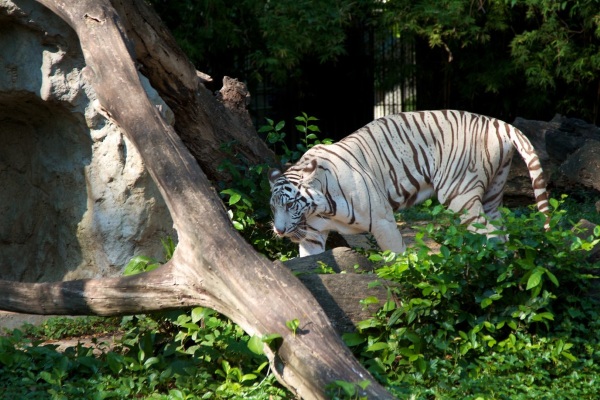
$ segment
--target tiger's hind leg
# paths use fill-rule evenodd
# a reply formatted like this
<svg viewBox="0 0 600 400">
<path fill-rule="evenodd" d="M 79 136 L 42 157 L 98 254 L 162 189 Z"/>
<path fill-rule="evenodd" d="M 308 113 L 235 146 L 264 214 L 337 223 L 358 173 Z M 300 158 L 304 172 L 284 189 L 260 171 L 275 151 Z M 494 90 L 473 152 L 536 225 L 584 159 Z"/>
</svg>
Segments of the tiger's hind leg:
<svg viewBox="0 0 600 400">
<path fill-rule="evenodd" d="M 498 199 L 494 198 L 486 202 L 486 199 L 484 198 L 483 208 L 486 218 L 485 225 L 486 223 L 486 233 L 489 238 L 495 238 L 503 242 L 507 241 L 506 235 L 502 234 L 494 233 L 500 231 L 504 231 L 504 227 L 500 221 L 501 219 L 501 214 L 499 208 L 502 204 L 502 193 L 498 194 Z"/>
<path fill-rule="evenodd" d="M 470 231 L 488 235 L 490 225 L 485 217 L 484 208 L 482 202 L 482 195 L 481 190 L 471 190 L 454 197 L 446 202 L 446 198 L 442 195 L 438 196 L 439 200 L 442 204 L 446 204 L 448 209 L 460 215 L 461 223 L 467 226 Z"/>
<path fill-rule="evenodd" d="M 490 223 L 490 221 L 499 221 L 501 218 L 501 214 L 498 207 L 502 207 L 504 190 L 508 176 L 510 171 L 511 159 L 509 158 L 498 171 L 496 175 L 491 182 L 483 196 L 482 202 L 483 210 L 487 217 L 487 235 L 492 238 L 496 238 L 502 242 L 506 242 L 508 238 L 505 235 L 491 234 L 496 231 L 504 230 L 504 226 L 498 223 L 494 224 Z"/>
</svg>

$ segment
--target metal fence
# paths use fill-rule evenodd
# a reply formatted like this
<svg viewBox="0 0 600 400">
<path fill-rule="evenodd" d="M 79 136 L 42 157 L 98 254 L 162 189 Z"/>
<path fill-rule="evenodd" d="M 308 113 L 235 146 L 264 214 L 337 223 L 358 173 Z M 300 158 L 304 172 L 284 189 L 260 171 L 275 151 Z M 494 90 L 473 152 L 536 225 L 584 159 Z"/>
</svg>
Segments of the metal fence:
<svg viewBox="0 0 600 400">
<path fill-rule="evenodd" d="M 416 61 L 414 40 L 410 37 L 403 37 L 398 29 L 392 29 L 388 31 L 375 34 L 373 51 L 374 59 L 374 117 L 378 118 L 387 115 L 416 109 Z"/>
<path fill-rule="evenodd" d="M 348 46 L 342 59 L 330 65 L 309 68 L 303 71 L 303 79 L 299 82 L 292 79 L 282 85 L 266 81 L 256 82 L 250 88 L 252 96 L 251 113 L 257 126 L 263 125 L 266 117 L 290 122 L 302 111 L 306 111 L 322 119 L 325 130 L 335 138 L 340 138 L 374 119 L 382 116 L 416 109 L 416 67 L 415 44 L 413 38 L 402 36 L 398 28 L 385 31 L 366 30 L 354 36 L 353 44 Z"/>
</svg>

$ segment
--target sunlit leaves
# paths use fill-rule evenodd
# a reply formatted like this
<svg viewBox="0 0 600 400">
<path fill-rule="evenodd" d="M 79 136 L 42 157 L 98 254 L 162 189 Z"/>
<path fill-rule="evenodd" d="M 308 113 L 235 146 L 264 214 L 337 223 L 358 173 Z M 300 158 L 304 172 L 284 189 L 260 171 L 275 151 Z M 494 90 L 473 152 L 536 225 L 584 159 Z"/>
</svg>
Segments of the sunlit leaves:
<svg viewBox="0 0 600 400">
<path fill-rule="evenodd" d="M 359 323 L 357 333 L 344 335 L 345 342 L 359 352 L 365 363 L 373 373 L 396 377 L 399 382 L 412 382 L 417 385 L 438 380 L 440 375 L 448 374 L 448 381 L 466 379 L 506 379 L 504 372 L 543 375 L 548 368 L 561 371 L 567 375 L 580 367 L 583 346 L 600 349 L 600 342 L 594 338 L 590 346 L 588 324 L 599 325 L 594 321 L 600 316 L 598 300 L 582 294 L 590 289 L 594 274 L 581 273 L 582 269 L 593 268 L 586 260 L 587 248 L 596 242 L 597 237 L 577 238 L 568 221 L 561 201 L 552 200 L 551 231 L 544 231 L 545 216 L 536 212 L 515 214 L 503 209 L 503 217 L 509 239 L 506 243 L 490 240 L 448 220 L 445 210 L 435 209 L 438 219 L 425 226 L 416 227 L 422 234 L 416 245 L 403 254 L 377 253 L 370 258 L 382 264 L 377 271 L 380 278 L 395 281 L 395 293 L 376 315 Z M 497 386 L 483 391 L 482 398 L 494 397 L 498 393 L 506 393 L 509 389 Z M 437 253 L 430 250 L 423 239 L 425 235 L 441 244 Z M 446 391 L 449 387 L 439 382 L 438 397 L 453 398 Z M 458 390 L 454 394 L 458 398 L 465 393 Z M 364 302 L 373 302 L 367 297 Z"/>
</svg>

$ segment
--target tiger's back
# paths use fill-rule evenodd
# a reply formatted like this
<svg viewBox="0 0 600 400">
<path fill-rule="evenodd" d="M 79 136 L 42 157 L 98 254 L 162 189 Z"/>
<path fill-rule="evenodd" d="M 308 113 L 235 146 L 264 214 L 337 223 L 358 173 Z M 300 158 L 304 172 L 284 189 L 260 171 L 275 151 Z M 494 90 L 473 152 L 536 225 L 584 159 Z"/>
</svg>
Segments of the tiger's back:
<svg viewBox="0 0 600 400">
<path fill-rule="evenodd" d="M 396 227 L 393 211 L 409 207 L 434 195 L 450 209 L 457 212 L 466 211 L 462 221 L 467 224 L 488 223 L 481 215 L 485 214 L 491 219 L 497 219 L 513 153 L 516 148 L 528 165 L 536 197 L 537 206 L 543 213 L 548 211 L 547 194 L 539 160 L 527 138 L 513 126 L 496 119 L 466 112 L 448 110 L 440 111 L 408 112 L 381 118 L 370 123 L 334 145 L 315 146 L 284 174 L 277 171 L 270 174 L 273 195 L 270 203 L 274 211 L 274 229 L 277 235 L 290 237 L 300 243 L 301 256 L 323 251 L 327 233 L 332 230 L 348 233 L 367 231 L 372 232 L 381 248 L 398 252 L 404 250 L 402 239 Z M 488 225 L 488 232 L 495 229 Z"/>
</svg>

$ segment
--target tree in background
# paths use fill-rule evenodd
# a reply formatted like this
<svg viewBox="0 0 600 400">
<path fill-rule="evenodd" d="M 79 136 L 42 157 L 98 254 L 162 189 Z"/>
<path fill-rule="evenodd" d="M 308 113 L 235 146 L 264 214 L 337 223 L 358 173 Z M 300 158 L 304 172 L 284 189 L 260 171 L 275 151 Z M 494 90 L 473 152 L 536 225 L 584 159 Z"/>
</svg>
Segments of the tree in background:
<svg viewBox="0 0 600 400">
<path fill-rule="evenodd" d="M 556 112 L 600 122 L 600 13 L 597 0 L 552 1 L 548 0 L 289 0 L 272 1 L 252 0 L 151 0 L 155 7 L 196 66 L 212 75 L 217 83 L 224 74 L 247 81 L 253 96 L 259 96 L 266 89 L 270 109 L 265 112 L 272 118 L 289 118 L 302 110 L 324 119 L 322 126 L 335 137 L 343 136 L 372 119 L 374 76 L 373 63 L 388 63 L 386 69 L 416 74 L 417 109 L 458 108 L 511 120 L 518 115 L 529 118 L 550 119 Z M 402 59 L 375 59 L 377 42 L 372 38 L 387 35 L 392 39 L 415 42 L 416 68 L 401 68 Z M 253 103 L 254 115 L 260 118 L 264 103 Z"/>
<path fill-rule="evenodd" d="M 283 83 L 291 76 L 297 76 L 301 71 L 298 67 L 304 58 L 313 57 L 324 63 L 335 59 L 345 52 L 346 28 L 351 22 L 356 10 L 348 0 L 279 0 L 273 2 L 258 0 L 151 0 L 163 20 L 171 29 L 178 42 L 196 65 L 204 67 L 206 72 L 219 78 L 225 75 L 261 80 L 265 78 Z"/>
<path fill-rule="evenodd" d="M 372 103 L 373 81 L 368 38 L 364 36 L 369 29 L 371 9 L 376 3 L 370 0 L 280 0 L 271 2 L 260 0 L 151 0 L 153 5 L 180 45 L 197 67 L 214 78 L 213 90 L 217 89 L 224 74 L 245 81 L 253 97 L 251 112 L 258 125 L 264 123 L 264 117 L 291 121 L 301 110 L 324 119 L 321 126 L 327 132 L 349 133 L 372 119 Z"/>
<path fill-rule="evenodd" d="M 557 110 L 564 113 L 582 116 L 596 123 L 600 123 L 600 4 L 595 0 L 573 1 L 548 1 L 538 0 L 531 2 L 521 2 L 517 5 L 512 2 L 514 7 L 524 14 L 528 27 L 516 35 L 511 43 L 511 55 L 517 68 L 524 72 L 529 87 L 540 91 L 554 94 L 554 100 Z"/>
<path fill-rule="evenodd" d="M 441 107 L 464 108 L 510 119 L 518 114 L 529 117 L 550 118 L 556 112 L 582 117 L 597 123 L 599 119 L 600 93 L 600 9 L 596 0 L 566 1 L 531 0 L 422 0 L 418 1 L 394 0 L 387 2 L 383 20 L 388 24 L 397 24 L 405 35 L 415 35 L 420 44 L 416 52 L 420 75 L 418 91 L 419 108 L 436 108 Z"/>
</svg>

